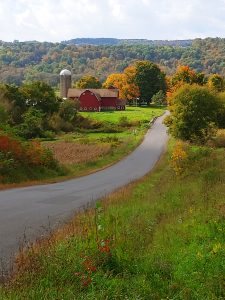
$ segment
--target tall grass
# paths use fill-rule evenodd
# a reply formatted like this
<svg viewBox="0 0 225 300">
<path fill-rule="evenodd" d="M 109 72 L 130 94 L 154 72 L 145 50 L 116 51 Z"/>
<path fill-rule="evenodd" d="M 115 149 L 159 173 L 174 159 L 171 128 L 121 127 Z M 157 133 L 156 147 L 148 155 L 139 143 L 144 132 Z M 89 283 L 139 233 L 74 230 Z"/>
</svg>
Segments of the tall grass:
<svg viewBox="0 0 225 300">
<path fill-rule="evenodd" d="M 96 204 L 95 209 L 90 209 L 78 215 L 67 225 L 48 238 L 30 248 L 28 252 L 21 253 L 17 261 L 18 270 L 1 290 L 0 295 L 3 299 L 137 299 L 193 299 L 200 300 L 225 298 L 225 159 L 225 148 L 215 149 L 207 147 L 196 147 L 184 144 L 183 151 L 188 155 L 183 155 L 178 166 L 184 170 L 177 173 L 172 160 L 177 149 L 174 144 L 170 144 L 170 149 L 157 166 L 154 171 L 138 182 L 129 185 Z"/>
</svg>

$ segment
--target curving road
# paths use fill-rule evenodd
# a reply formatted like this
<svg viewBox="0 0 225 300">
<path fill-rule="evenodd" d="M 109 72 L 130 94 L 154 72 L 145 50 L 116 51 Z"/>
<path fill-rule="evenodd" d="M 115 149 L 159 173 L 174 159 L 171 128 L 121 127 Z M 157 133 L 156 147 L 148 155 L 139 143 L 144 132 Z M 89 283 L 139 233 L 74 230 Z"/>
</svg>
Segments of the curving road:
<svg viewBox="0 0 225 300">
<path fill-rule="evenodd" d="M 10 259 L 18 249 L 19 244 L 25 235 L 28 240 L 40 237 L 50 227 L 54 227 L 69 218 L 77 210 L 87 204 L 102 197 L 116 189 L 130 182 L 143 176 L 151 170 L 164 150 L 168 139 L 166 128 L 162 123 L 164 116 L 158 118 L 152 127 L 147 133 L 143 142 L 137 149 L 128 156 L 116 164 L 108 168 L 90 175 L 75 179 L 59 183 L 0 191 L 0 257 L 3 264 L 8 266 Z"/>
</svg>

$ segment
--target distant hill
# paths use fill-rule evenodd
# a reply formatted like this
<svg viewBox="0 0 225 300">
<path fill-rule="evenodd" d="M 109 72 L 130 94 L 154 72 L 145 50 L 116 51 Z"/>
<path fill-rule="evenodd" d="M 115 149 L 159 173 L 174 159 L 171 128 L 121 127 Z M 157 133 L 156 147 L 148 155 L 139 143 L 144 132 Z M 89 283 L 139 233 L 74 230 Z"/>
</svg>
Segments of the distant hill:
<svg viewBox="0 0 225 300">
<path fill-rule="evenodd" d="M 162 46 L 166 45 L 171 46 L 177 46 L 186 47 L 191 45 L 192 44 L 192 40 L 158 40 L 138 39 L 126 39 L 106 38 L 77 38 L 61 42 L 64 44 L 71 45 L 97 45 L 95 46 L 102 45 L 111 45 L 109 46 L 127 44 L 132 45 L 136 44 L 143 45 Z"/>
<path fill-rule="evenodd" d="M 225 38 L 215 38 L 199 39 L 179 41 L 156 41 L 133 39 L 110 39 L 112 38 L 88 39 L 75 39 L 58 43 L 32 41 L 22 42 L 17 41 L 11 42 L 0 41 L 0 83 L 14 83 L 18 85 L 25 81 L 43 80 L 53 86 L 57 86 L 59 82 L 59 73 L 63 68 L 67 68 L 72 71 L 73 81 L 75 81 L 85 74 L 97 76 L 102 82 L 109 74 L 122 72 L 127 66 L 132 64 L 137 60 L 149 60 L 156 63 L 169 75 L 173 73 L 179 65 L 187 65 L 199 72 L 205 72 L 206 74 L 217 73 L 225 76 Z"/>
</svg>

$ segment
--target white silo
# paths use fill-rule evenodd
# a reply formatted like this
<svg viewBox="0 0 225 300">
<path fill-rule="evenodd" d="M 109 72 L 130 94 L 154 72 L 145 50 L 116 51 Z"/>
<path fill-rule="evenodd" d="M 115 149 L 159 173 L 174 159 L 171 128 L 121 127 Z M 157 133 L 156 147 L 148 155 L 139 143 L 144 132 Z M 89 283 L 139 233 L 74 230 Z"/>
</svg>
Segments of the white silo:
<svg viewBox="0 0 225 300">
<path fill-rule="evenodd" d="M 60 72 L 60 96 L 63 98 L 67 98 L 68 90 L 70 87 L 71 89 L 71 72 L 69 70 L 65 69 Z"/>
</svg>

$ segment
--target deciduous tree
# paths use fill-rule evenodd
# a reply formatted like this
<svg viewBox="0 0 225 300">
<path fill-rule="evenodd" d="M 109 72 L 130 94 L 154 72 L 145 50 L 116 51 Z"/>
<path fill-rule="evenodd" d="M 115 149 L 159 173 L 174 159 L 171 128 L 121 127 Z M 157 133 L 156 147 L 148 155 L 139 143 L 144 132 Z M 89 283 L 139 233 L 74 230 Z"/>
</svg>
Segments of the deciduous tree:
<svg viewBox="0 0 225 300">
<path fill-rule="evenodd" d="M 97 89 L 102 87 L 102 85 L 100 81 L 95 77 L 90 75 L 85 75 L 87 76 L 83 76 L 80 80 L 75 83 L 75 87 L 78 88 L 82 89 L 89 88 Z"/>
<path fill-rule="evenodd" d="M 160 69 L 157 65 L 149 61 L 139 61 L 135 63 L 136 72 L 134 82 L 138 87 L 140 92 L 140 101 L 145 101 L 148 105 L 151 101 L 152 96 L 161 90 L 166 92 L 166 82 L 165 75 Z"/>
<path fill-rule="evenodd" d="M 220 107 L 219 101 L 215 94 L 211 92 L 205 87 L 200 86 L 196 85 L 184 85 L 173 94 L 172 99 L 172 104 L 170 108 L 172 114 L 167 118 L 166 122 L 169 127 L 171 134 L 176 137 L 185 140 L 204 142 L 208 139 L 213 132 L 214 126 L 218 125 L 218 115 Z"/>
<path fill-rule="evenodd" d="M 21 87 L 20 90 L 23 94 L 26 102 L 26 106 L 28 107 L 32 107 L 39 110 L 48 115 L 50 115 L 55 112 L 58 111 L 60 103 L 60 99 L 56 96 L 54 91 L 52 87 L 45 83 L 43 82 L 37 81 L 29 84 L 26 84 Z"/>
<path fill-rule="evenodd" d="M 208 80 L 208 84 L 209 88 L 213 89 L 218 92 L 221 92 L 225 90 L 225 83 L 224 79 L 221 75 L 217 74 L 214 74 L 210 76 Z"/>
</svg>

